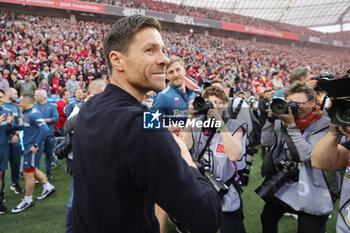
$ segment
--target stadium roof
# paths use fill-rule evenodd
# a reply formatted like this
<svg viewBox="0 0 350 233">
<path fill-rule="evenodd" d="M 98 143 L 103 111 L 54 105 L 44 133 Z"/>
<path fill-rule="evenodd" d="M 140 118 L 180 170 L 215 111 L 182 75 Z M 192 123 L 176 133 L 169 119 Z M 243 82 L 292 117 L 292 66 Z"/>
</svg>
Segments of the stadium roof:
<svg viewBox="0 0 350 233">
<path fill-rule="evenodd" d="M 164 2 L 180 4 L 222 11 L 246 16 L 296 25 L 300 26 L 311 27 L 340 24 L 341 19 L 343 23 L 350 23 L 350 0 L 160 0 Z"/>
</svg>

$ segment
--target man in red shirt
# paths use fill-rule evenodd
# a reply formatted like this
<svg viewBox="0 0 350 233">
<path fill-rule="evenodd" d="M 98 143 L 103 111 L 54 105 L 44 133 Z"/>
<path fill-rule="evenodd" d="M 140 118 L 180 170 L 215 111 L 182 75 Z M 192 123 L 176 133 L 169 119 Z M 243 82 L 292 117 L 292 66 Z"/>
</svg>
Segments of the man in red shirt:
<svg viewBox="0 0 350 233">
<path fill-rule="evenodd" d="M 66 120 L 66 107 L 68 104 L 70 95 L 68 90 L 66 89 L 68 88 L 63 88 L 60 93 L 60 98 L 62 99 L 57 102 L 56 103 L 57 109 L 59 116 L 57 123 L 55 123 L 55 132 L 57 132 L 57 130 L 60 135 L 64 135 L 63 127 Z"/>
</svg>

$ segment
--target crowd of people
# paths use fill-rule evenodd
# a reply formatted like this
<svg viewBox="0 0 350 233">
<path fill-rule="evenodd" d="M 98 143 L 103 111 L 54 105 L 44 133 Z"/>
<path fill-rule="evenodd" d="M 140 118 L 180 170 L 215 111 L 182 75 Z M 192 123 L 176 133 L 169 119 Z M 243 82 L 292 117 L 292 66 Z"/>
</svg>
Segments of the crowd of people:
<svg viewBox="0 0 350 233">
<path fill-rule="evenodd" d="M 245 25 L 248 25 L 263 28 L 276 30 L 290 32 L 323 38 L 328 39 L 340 40 L 345 42 L 349 41 L 349 32 L 324 33 L 309 29 L 306 27 L 293 25 L 285 23 L 270 21 L 231 13 L 215 10 L 204 8 L 181 5 L 161 1 L 147 0 L 140 0 L 126 1 L 128 0 L 115 1 L 105 1 L 105 4 L 117 5 L 135 8 L 175 14 L 188 16 L 200 18 L 204 18 Z"/>
<path fill-rule="evenodd" d="M 68 19 L 64 18 L 17 15 L 13 19 L 11 14 L 1 13 L 0 46 L 0 88 L 15 87 L 21 94 L 38 87 L 46 90 L 49 97 L 57 94 L 66 86 L 71 96 L 72 96 L 78 84 L 83 91 L 91 81 L 100 78 L 107 81 L 108 72 L 101 45 L 105 33 L 111 26 L 106 24 L 88 21 L 80 21 L 76 24 L 71 24 Z M 329 72 L 341 76 L 349 59 L 347 55 L 339 52 L 297 47 L 292 47 L 288 45 L 271 44 L 264 42 L 255 42 L 218 36 L 207 36 L 206 40 L 202 40 L 203 34 L 172 31 L 163 31 L 163 36 L 166 44 L 168 56 L 174 55 L 184 57 L 187 74 L 201 84 L 214 78 L 224 80 L 232 85 L 236 85 L 245 91 L 262 92 L 265 86 L 271 86 L 281 81 L 284 86 L 288 85 L 288 73 L 297 66 L 308 66 L 312 75 L 319 75 L 323 72 Z M 272 74 L 276 74 L 274 78 L 282 80 L 272 82 Z"/>
<path fill-rule="evenodd" d="M 342 77 L 350 60 L 346 54 L 338 52 L 237 39 L 210 35 L 204 41 L 202 34 L 160 30 L 158 22 L 153 17 L 133 16 L 122 19 L 115 26 L 89 21 L 80 21 L 75 24 L 64 18 L 1 13 L 0 40 L 0 111 L 3 97 L 14 106 L 18 95 L 22 112 L 18 109 L 1 112 L 0 119 L 1 126 L 7 125 L 6 131 L 1 128 L 0 135 L 3 139 L 8 131 L 16 140 L 19 131 L 24 130 L 23 172 L 26 186 L 24 199 L 11 212 L 20 213 L 34 204 L 32 195 L 35 178 L 43 184 L 43 194 L 37 198 L 42 201 L 57 190 L 49 181 L 53 160 L 53 135 L 68 135 L 73 142 L 73 152 L 69 151 L 72 160 L 74 151 L 74 174 L 71 197 L 67 211 L 67 231 L 71 233 L 73 221 L 76 230 L 96 229 L 107 232 L 116 228 L 123 232 L 133 229 L 138 232 L 144 229 L 158 231 L 159 226 L 152 213 L 155 207 L 161 232 L 166 232 L 167 212 L 179 221 L 177 227 L 183 225 L 191 230 L 202 232 L 212 232 L 221 225 L 221 232 L 245 231 L 243 220 L 243 207 L 240 195 L 239 171 L 245 168 L 249 161 L 241 161 L 247 150 L 248 137 L 253 128 L 245 116 L 242 122 L 237 115 L 249 106 L 259 120 L 262 132 L 263 157 L 267 156 L 272 146 L 274 155 L 272 163 L 279 167 L 279 156 L 285 158 L 296 156 L 287 150 L 291 146 L 279 133 L 283 126 L 297 148 L 298 156 L 293 160 L 300 168 L 300 179 L 308 179 L 309 189 L 319 188 L 319 199 L 324 198 L 322 207 L 311 201 L 315 195 L 305 194 L 309 203 L 293 199 L 284 192 L 290 188 L 296 199 L 301 192 L 296 186 L 297 178 L 281 187 L 281 191 L 272 197 L 261 196 L 266 202 L 261 217 L 263 232 L 277 232 L 277 225 L 284 212 L 291 212 L 298 215 L 299 229 L 308 232 L 315 230 L 322 233 L 327 219 L 334 207 L 324 179 L 320 170 L 312 170 L 310 161 L 313 145 L 328 132 L 329 118 L 315 105 L 320 104 L 314 89 L 317 82 L 310 77 L 327 71 Z M 221 124 L 213 132 L 174 129 L 171 135 L 166 129 L 145 134 L 141 130 L 142 102 L 169 115 L 180 113 L 182 117 L 199 120 L 193 102 L 198 90 L 194 91 L 185 86 L 184 76 L 192 77 L 203 90 L 202 96 L 213 104 L 204 114 L 208 120 L 212 118 Z M 197 170 L 198 165 L 192 161 L 188 149 L 193 149 L 196 160 L 205 159 L 215 174 L 228 185 L 228 194 L 221 199 Z M 298 104 L 300 111 L 295 117 L 291 113 L 273 114 L 269 108 L 269 100 L 274 92 Z M 231 117 L 224 114 L 227 104 L 231 109 L 229 97 L 237 99 Z M 116 211 L 107 211 L 105 215 L 93 216 L 89 213 L 101 212 L 110 205 L 121 207 Z M 47 159 L 45 176 L 40 170 L 40 158 L 44 150 Z M 107 86 L 105 91 L 82 106 L 85 91 L 92 97 Z M 99 185 L 108 186 L 109 192 L 104 193 L 93 191 Z M 61 98 L 55 105 L 49 104 L 47 100 L 49 96 Z M 191 208 L 194 202 L 211 210 L 205 213 L 199 208 Z M 19 193 L 23 192 L 16 182 L 10 186 Z M 0 213 L 5 213 L 6 209 L 1 203 L 4 199 L 2 193 L 0 202 Z M 94 91 L 90 88 L 96 82 L 104 84 Z M 74 120 L 71 127 L 64 123 L 68 117 Z M 265 183 L 276 174 L 279 170 L 272 174 L 267 173 Z M 13 116 L 14 111 L 23 120 L 23 124 Z M 7 165 L 0 164 L 1 171 L 7 170 Z M 198 224 L 193 215 L 205 221 Z M 117 219 L 119 224 L 113 221 L 106 222 L 106 217 L 112 220 Z M 169 87 L 163 82 L 166 75 Z M 271 217 L 277 208 L 278 216 Z M 109 135 L 106 139 L 95 135 Z M 69 135 L 74 127 L 74 138 Z M 313 182 L 322 183 L 314 188 Z M 159 142 L 157 148 L 153 145 L 154 141 Z M 316 131 L 320 124 L 323 130 Z M 117 138 L 118 143 L 109 143 Z M 146 225 L 134 224 L 139 221 Z M 75 101 L 69 101 L 74 95 Z"/>
</svg>

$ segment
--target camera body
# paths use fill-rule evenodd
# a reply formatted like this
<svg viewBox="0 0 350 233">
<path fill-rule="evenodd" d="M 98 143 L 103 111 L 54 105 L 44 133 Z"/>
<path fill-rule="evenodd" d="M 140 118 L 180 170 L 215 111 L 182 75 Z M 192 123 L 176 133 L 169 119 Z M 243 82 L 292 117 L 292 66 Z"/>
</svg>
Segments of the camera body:
<svg viewBox="0 0 350 233">
<path fill-rule="evenodd" d="M 196 96 L 198 97 L 195 97 L 193 104 L 194 109 L 198 111 L 197 115 L 206 115 L 209 110 L 210 109 L 214 109 L 214 107 L 210 100 L 208 99 L 206 99 L 200 96 Z"/>
<path fill-rule="evenodd" d="M 350 71 L 349 69 L 343 77 L 330 79 L 328 78 L 324 78 L 318 81 L 318 85 L 322 91 L 326 92 L 328 97 L 330 97 L 332 101 L 332 105 L 328 112 L 332 123 L 336 125 L 346 126 L 350 126 L 350 94 L 349 90 L 350 82 Z"/>
<path fill-rule="evenodd" d="M 72 144 L 70 143 L 65 143 L 63 146 L 58 149 L 57 149 L 55 153 L 58 159 L 60 160 L 66 158 L 68 158 L 69 153 L 72 151 Z"/>
<path fill-rule="evenodd" d="M 222 197 L 226 194 L 227 194 L 229 189 L 227 185 L 219 178 L 215 176 L 215 175 L 211 170 L 209 165 L 202 157 L 200 160 L 196 161 L 195 162 L 198 168 L 202 175 L 206 177 L 220 197 Z"/>
<path fill-rule="evenodd" d="M 267 178 L 263 184 L 254 191 L 261 197 L 261 198 L 265 200 L 273 196 L 287 181 L 291 180 L 296 182 L 299 178 L 299 171 L 297 167 L 295 165 L 293 161 L 279 160 L 277 162 L 277 167 L 280 169 L 276 174 L 269 178 Z"/>
<path fill-rule="evenodd" d="M 275 98 L 271 101 L 270 106 L 272 112 L 278 115 L 283 114 L 288 114 L 288 107 L 291 107 L 292 113 L 294 117 L 294 119 L 297 119 L 298 109 L 299 108 L 298 104 L 292 101 L 287 101 L 281 98 Z"/>
</svg>

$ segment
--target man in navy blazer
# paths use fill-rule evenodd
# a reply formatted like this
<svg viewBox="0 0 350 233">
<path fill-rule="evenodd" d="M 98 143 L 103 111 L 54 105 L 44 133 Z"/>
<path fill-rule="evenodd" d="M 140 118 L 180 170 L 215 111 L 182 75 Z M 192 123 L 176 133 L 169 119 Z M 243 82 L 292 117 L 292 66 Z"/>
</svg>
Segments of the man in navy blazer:
<svg viewBox="0 0 350 233">
<path fill-rule="evenodd" d="M 214 189 L 199 172 L 182 140 L 173 135 L 166 129 L 143 129 L 143 114 L 145 109 L 141 103 L 146 93 L 151 90 L 159 92 L 165 88 L 165 81 L 164 69 L 168 62 L 165 52 L 165 47 L 160 32 L 160 24 L 155 18 L 138 15 L 134 15 L 117 21 L 106 35 L 104 41 L 104 51 L 110 72 L 111 79 L 104 92 L 93 97 L 82 106 L 76 121 L 73 139 L 74 168 L 73 232 L 159 232 L 159 225 L 154 213 L 154 206 L 155 202 L 192 232 L 211 233 L 217 232 L 222 220 L 220 199 Z"/>
</svg>

